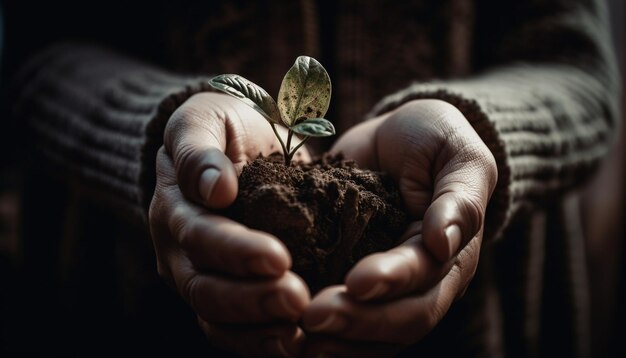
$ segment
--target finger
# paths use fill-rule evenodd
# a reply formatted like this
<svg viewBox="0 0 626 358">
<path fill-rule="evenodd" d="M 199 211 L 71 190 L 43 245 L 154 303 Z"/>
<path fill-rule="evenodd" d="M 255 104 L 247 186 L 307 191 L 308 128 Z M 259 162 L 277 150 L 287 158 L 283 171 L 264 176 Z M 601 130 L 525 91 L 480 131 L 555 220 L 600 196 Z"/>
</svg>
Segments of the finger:
<svg viewBox="0 0 626 358">
<path fill-rule="evenodd" d="M 201 211 L 183 202 L 179 202 L 169 218 L 172 235 L 186 253 L 196 269 L 216 271 L 237 276 L 259 275 L 276 277 L 281 275 L 291 267 L 291 258 L 285 245 L 276 238 L 264 232 L 249 229 L 227 218 Z"/>
<path fill-rule="evenodd" d="M 249 281 L 236 280 L 225 277 L 197 272 L 183 255 L 178 254 L 171 257 L 168 261 L 178 292 L 200 317 L 209 322 L 234 323 L 259 323 L 279 320 L 293 322 L 298 320 L 311 299 L 308 290 L 304 282 L 291 271 L 278 278 Z"/>
<path fill-rule="evenodd" d="M 488 196 L 473 195 L 462 189 L 463 186 L 452 185 L 453 188 L 439 193 L 425 213 L 423 224 L 423 241 L 425 246 L 439 262 L 445 262 L 456 256 L 460 249 L 473 237 L 478 234 L 483 225 Z"/>
<path fill-rule="evenodd" d="M 440 262 L 445 262 L 458 253 L 461 247 L 479 232 L 482 226 L 486 205 L 497 180 L 497 170 L 495 160 L 492 154 L 461 112 L 450 104 L 437 100 L 422 100 L 407 104 L 407 106 L 382 124 L 377 138 L 379 155 L 387 159 L 380 163 L 382 168 L 398 179 L 408 211 L 419 218 L 423 218 L 423 243 Z"/>
<path fill-rule="evenodd" d="M 230 159 L 224 154 L 226 150 L 228 137 L 226 121 L 223 114 L 219 114 L 214 108 L 222 108 L 204 97 L 193 96 L 182 106 L 177 109 L 169 120 L 165 130 L 164 145 L 173 160 L 179 184 L 184 195 L 194 202 L 206 205 L 211 208 L 224 208 L 231 204 L 235 199 L 237 192 L 237 178 L 236 171 Z M 230 101 L 226 95 L 223 100 Z"/>
<path fill-rule="evenodd" d="M 210 324 L 198 317 L 198 321 L 201 328 L 210 342 L 217 347 L 239 355 L 255 357 L 259 356 L 280 357 L 294 357 L 299 355 L 302 349 L 305 339 L 303 331 L 294 324 L 241 325 L 223 325 Z"/>
<path fill-rule="evenodd" d="M 454 145 L 455 140 L 450 140 L 448 145 L 456 147 L 445 149 L 451 153 L 457 153 L 441 169 L 436 176 L 432 202 L 424 214 L 423 227 L 423 236 L 424 244 L 429 250 L 440 262 L 444 262 L 454 257 L 462 247 L 482 230 L 487 204 L 497 181 L 497 171 L 493 157 L 476 133 L 472 131 L 468 124 L 464 123 L 468 127 L 467 143 L 459 148 L 460 144 Z"/>
<path fill-rule="evenodd" d="M 372 254 L 359 261 L 346 277 L 346 283 L 348 294 L 360 301 L 375 301 L 386 300 L 415 292 L 424 292 L 432 287 L 442 279 L 452 266 L 452 261 L 443 264 L 436 260 L 424 246 L 420 235 L 415 235 L 401 245 L 386 252 Z"/>
<path fill-rule="evenodd" d="M 230 161 L 221 150 L 206 146 L 204 148 L 197 146 L 185 149 L 178 152 L 176 167 L 178 182 L 184 194 L 191 200 L 205 205 L 210 208 L 224 208 L 230 206 L 234 201 L 236 197 L 238 189 L 238 182 L 235 169 Z"/>
<path fill-rule="evenodd" d="M 352 299 L 347 293 L 345 286 L 338 286 L 332 287 L 322 292 L 313 299 L 303 317 L 304 327 L 309 332 L 329 334 L 342 339 L 406 345 L 415 343 L 430 331 L 438 323 L 448 310 L 455 298 L 460 279 L 459 270 L 453 269 L 437 286 L 422 295 L 419 294 L 384 303 L 362 303 Z"/>
<path fill-rule="evenodd" d="M 272 235 L 262 232 L 248 229 L 242 225 L 224 217 L 212 214 L 200 207 L 189 203 L 182 195 L 176 186 L 171 186 L 167 189 L 160 189 L 151 206 L 150 215 L 155 228 L 167 223 L 167 239 L 172 238 L 184 250 L 196 269 L 217 271 L 223 273 L 238 276 L 260 275 L 278 277 L 291 267 L 291 257 L 285 245 Z M 168 167 L 172 160 L 162 151 L 159 155 L 161 166 Z M 153 236 L 159 232 L 165 230 L 153 230 Z M 160 241 L 165 241 L 159 237 L 155 238 Z"/>
</svg>

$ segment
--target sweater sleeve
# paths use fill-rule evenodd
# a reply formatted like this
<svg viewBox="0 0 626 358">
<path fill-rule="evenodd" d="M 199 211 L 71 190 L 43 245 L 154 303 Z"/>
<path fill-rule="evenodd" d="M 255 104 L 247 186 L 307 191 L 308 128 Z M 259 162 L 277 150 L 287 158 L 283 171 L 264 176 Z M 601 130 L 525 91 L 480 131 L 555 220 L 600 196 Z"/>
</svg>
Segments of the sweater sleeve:
<svg viewBox="0 0 626 358">
<path fill-rule="evenodd" d="M 487 210 L 484 235 L 487 240 L 499 237 L 502 231 L 520 209 L 531 207 L 575 188 L 587 179 L 608 151 L 617 130 L 619 114 L 618 98 L 619 86 L 604 7 L 600 1 L 564 1 L 551 0 L 542 2 L 522 1 L 517 2 L 487 1 L 493 19 L 477 18 L 477 20 L 491 25 L 478 34 L 476 47 L 477 59 L 484 68 L 482 74 L 463 79 L 416 83 L 383 99 L 369 115 L 374 116 L 391 110 L 410 100 L 425 98 L 437 98 L 455 105 L 465 116 L 495 156 L 499 178 Z"/>
<path fill-rule="evenodd" d="M 135 61 L 101 48 L 71 44 L 58 44 L 40 53 L 23 67 L 15 82 L 16 94 L 14 115 L 25 127 L 34 160 L 52 168 L 52 173 L 63 177 L 64 181 L 74 184 L 135 223 L 146 226 L 147 210 L 154 189 L 156 152 L 162 143 L 163 130 L 168 118 L 178 106 L 195 93 L 209 89 L 205 79 L 174 75 Z"/>
</svg>

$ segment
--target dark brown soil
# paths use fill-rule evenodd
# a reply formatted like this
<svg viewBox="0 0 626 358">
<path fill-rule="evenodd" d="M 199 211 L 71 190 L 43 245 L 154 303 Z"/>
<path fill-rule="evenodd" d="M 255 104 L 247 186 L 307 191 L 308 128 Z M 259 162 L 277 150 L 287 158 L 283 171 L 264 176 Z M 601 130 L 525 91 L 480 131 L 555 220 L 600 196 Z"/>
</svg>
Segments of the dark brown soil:
<svg viewBox="0 0 626 358">
<path fill-rule="evenodd" d="M 407 219 L 398 190 L 392 178 L 383 173 L 359 169 L 354 162 L 337 157 L 325 156 L 308 165 L 294 164 L 285 167 L 282 155 L 275 154 L 268 157 L 260 158 L 245 166 L 239 180 L 239 194 L 235 204 L 227 211 L 229 216 L 251 228 L 269 232 L 283 241 L 291 252 L 293 259 L 293 270 L 304 278 L 313 293 L 330 284 L 340 283 L 350 268 L 361 258 L 371 253 L 388 249 L 396 245 L 407 224 Z"/>
</svg>

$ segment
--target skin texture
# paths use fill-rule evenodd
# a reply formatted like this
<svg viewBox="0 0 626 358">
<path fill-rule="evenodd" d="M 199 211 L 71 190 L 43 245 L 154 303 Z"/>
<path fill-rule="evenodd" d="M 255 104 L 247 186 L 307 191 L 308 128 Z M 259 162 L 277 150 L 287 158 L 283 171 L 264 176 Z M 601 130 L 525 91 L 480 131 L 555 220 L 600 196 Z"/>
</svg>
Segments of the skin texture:
<svg viewBox="0 0 626 358">
<path fill-rule="evenodd" d="M 261 153 L 268 154 L 279 147 L 270 127 L 261 116 L 237 100 L 221 94 L 203 93 L 192 97 L 173 114 L 166 129 L 164 146 L 158 154 L 157 185 L 150 212 L 150 222 L 160 275 L 175 288 L 197 313 L 200 325 L 210 341 L 220 347 L 246 355 L 329 355 L 370 356 L 392 355 L 404 347 L 418 341 L 438 323 L 455 300 L 461 297 L 474 274 L 478 262 L 486 206 L 497 180 L 495 159 L 464 117 L 454 106 L 438 100 L 420 100 L 412 101 L 387 114 L 356 126 L 338 140 L 332 150 L 356 160 L 362 167 L 389 172 L 397 181 L 408 209 L 414 220 L 405 234 L 403 244 L 387 252 L 373 254 L 363 259 L 349 272 L 343 285 L 328 287 L 312 298 L 302 280 L 289 270 L 291 259 L 283 244 L 269 234 L 248 229 L 225 218 L 211 214 L 211 208 L 222 208 L 233 202 L 237 191 L 237 175 L 245 163 Z M 304 149 L 297 157 L 301 160 L 310 160 Z"/>
</svg>

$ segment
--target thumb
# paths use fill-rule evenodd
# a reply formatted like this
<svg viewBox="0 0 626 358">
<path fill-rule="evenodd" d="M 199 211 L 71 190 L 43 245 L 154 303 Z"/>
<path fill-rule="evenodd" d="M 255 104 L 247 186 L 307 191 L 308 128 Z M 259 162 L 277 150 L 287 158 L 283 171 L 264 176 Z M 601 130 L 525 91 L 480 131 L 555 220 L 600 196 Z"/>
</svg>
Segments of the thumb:
<svg viewBox="0 0 626 358">
<path fill-rule="evenodd" d="M 477 163 L 467 163 L 473 170 L 460 170 L 445 175 L 436 183 L 432 202 L 425 212 L 422 229 L 424 246 L 440 261 L 445 262 L 456 256 L 461 249 L 474 237 L 482 233 L 485 215 L 488 202 L 497 180 L 497 171 L 494 160 Z"/>
<path fill-rule="evenodd" d="M 478 233 L 482 227 L 484 215 L 484 206 L 457 192 L 452 191 L 441 195 L 430 205 L 425 214 L 422 228 L 423 240 L 425 246 L 438 261 L 442 262 L 446 262 L 455 256 L 468 241 Z"/>
<path fill-rule="evenodd" d="M 238 187 L 238 181 L 236 171 L 231 161 L 224 153 L 226 146 L 226 132 L 224 120 L 211 111 L 201 97 L 193 96 L 174 112 L 167 124 L 164 139 L 164 145 L 173 160 L 179 187 L 184 196 L 201 205 L 211 208 L 224 208 L 232 204 L 237 195 Z"/>
<path fill-rule="evenodd" d="M 232 163 L 220 149 L 210 146 L 190 145 L 184 150 L 179 150 L 174 159 L 178 182 L 182 193 L 188 198 L 193 201 L 207 207 L 217 209 L 226 207 L 233 203 L 237 195 L 238 187 L 237 175 Z"/>
</svg>

